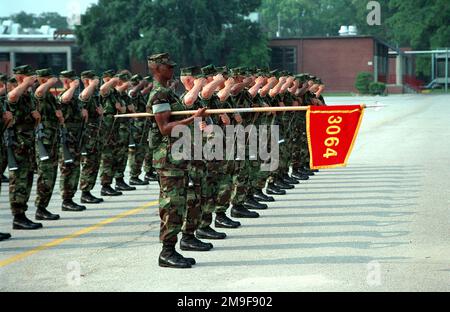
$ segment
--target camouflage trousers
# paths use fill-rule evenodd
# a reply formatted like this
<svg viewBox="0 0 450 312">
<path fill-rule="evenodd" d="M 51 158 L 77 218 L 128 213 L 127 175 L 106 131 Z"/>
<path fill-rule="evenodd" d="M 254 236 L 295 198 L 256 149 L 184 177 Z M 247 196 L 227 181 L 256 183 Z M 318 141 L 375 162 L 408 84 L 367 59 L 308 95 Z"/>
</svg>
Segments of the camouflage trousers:
<svg viewBox="0 0 450 312">
<path fill-rule="evenodd" d="M 119 139 L 120 149 L 119 154 L 115 154 L 120 156 L 119 157 L 117 169 L 114 176 L 116 179 L 120 178 L 124 178 L 129 156 L 128 150 L 129 150 L 130 135 L 129 128 L 126 126 L 121 124 L 119 128 Z"/>
<path fill-rule="evenodd" d="M 235 162 L 235 168 L 234 173 L 232 177 L 232 183 L 233 185 L 231 199 L 231 204 L 236 205 L 241 204 L 246 201 L 250 186 L 249 181 L 249 173 L 248 175 L 249 167 L 249 160 L 239 160 Z"/>
<path fill-rule="evenodd" d="M 60 161 L 60 192 L 63 200 L 71 200 L 75 195 L 77 191 L 78 183 L 80 179 L 80 174 L 81 170 L 80 165 L 80 160 L 81 156 L 78 148 L 76 140 L 73 140 L 69 142 L 68 141 L 67 146 L 72 157 L 74 163 L 66 164 L 64 162 L 64 158 L 62 146 L 60 149 L 60 153 L 59 157 Z"/>
<path fill-rule="evenodd" d="M 172 169 L 159 169 L 158 173 L 160 180 L 159 212 L 161 221 L 160 228 L 160 241 L 165 245 L 175 246 L 177 242 L 177 236 L 180 232 L 182 228 L 185 215 L 186 205 L 186 194 L 188 179 L 187 171 Z"/>
<path fill-rule="evenodd" d="M 29 200 L 33 183 L 33 177 L 36 164 L 35 160 L 34 137 L 34 131 L 26 131 L 20 132 L 16 131 L 17 145 L 13 147 L 14 154 L 18 167 L 17 171 L 10 171 L 9 176 L 10 179 L 9 184 L 9 199 L 12 213 L 14 216 L 20 214 L 25 213 L 28 207 L 27 204 Z"/>
<path fill-rule="evenodd" d="M 304 166 L 309 167 L 309 150 L 307 137 L 306 130 L 306 117 L 302 116 L 298 121 L 297 126 L 294 131 L 295 135 L 295 140 L 293 150 L 291 155 L 292 155 L 291 161 L 293 170 L 296 170 Z"/>
<path fill-rule="evenodd" d="M 129 158 L 130 176 L 133 178 L 137 178 L 141 175 L 144 162 L 146 158 L 147 154 L 151 153 L 150 152 L 148 141 L 147 143 L 145 139 L 145 142 L 139 143 L 138 142 L 136 148 L 132 149 L 129 150 Z M 151 164 L 149 168 L 152 168 Z M 153 170 L 151 169 L 150 173 Z M 151 163 L 152 159 L 150 159 Z M 141 141 L 136 141 L 139 142 Z"/>
<path fill-rule="evenodd" d="M 226 212 L 230 205 L 232 196 L 233 189 L 232 178 L 234 170 L 234 161 L 228 160 L 222 161 L 209 161 L 207 164 L 207 174 L 203 176 L 202 191 L 206 200 L 204 202 L 202 206 L 202 216 L 199 228 L 204 228 L 212 225 L 213 213 L 219 213 Z"/>
<path fill-rule="evenodd" d="M 81 163 L 80 186 L 80 190 L 84 192 L 90 192 L 95 186 L 96 182 L 99 172 L 101 157 L 102 153 L 101 153 L 103 142 L 102 136 L 100 134 L 101 126 L 97 123 L 90 123 L 87 128 L 85 135 L 86 141 L 84 142 L 86 154 L 81 156 Z"/>
<path fill-rule="evenodd" d="M 1 152 L 0 170 L 0 174 L 3 174 L 5 172 L 8 165 L 7 156 L 7 152 L 5 147 Z"/>
<path fill-rule="evenodd" d="M 59 145 L 57 141 L 57 134 L 55 130 L 53 138 L 47 138 L 55 144 L 44 144 L 46 150 L 50 158 L 47 160 L 40 160 L 40 156 L 36 145 L 36 158 L 38 178 L 37 179 L 37 194 L 35 202 L 35 206 L 39 208 L 47 208 L 51 199 L 56 181 L 58 169 L 58 157 Z"/>
<path fill-rule="evenodd" d="M 130 148 L 128 156 L 129 159 L 130 175 L 133 178 L 137 178 L 141 175 L 144 162 L 147 156 L 150 152 L 148 141 L 148 130 L 146 126 L 146 122 L 135 121 L 135 125 L 136 129 L 134 132 L 134 140 L 136 144 L 136 148 Z M 151 161 L 152 163 L 152 156 L 146 163 L 146 165 L 150 159 L 150 173 L 152 170 Z"/>
<path fill-rule="evenodd" d="M 189 234 L 193 235 L 198 228 L 201 222 L 202 216 L 202 209 L 207 199 L 204 192 L 202 190 L 202 184 L 204 180 L 204 176 L 206 173 L 206 163 L 200 160 L 198 161 L 193 161 L 189 164 L 188 169 L 188 183 L 186 201 L 186 208 L 182 230 L 183 234 Z"/>
<path fill-rule="evenodd" d="M 128 132 L 123 131 L 119 131 L 119 125 L 114 125 L 113 123 L 112 128 L 108 128 L 108 131 L 105 132 L 109 134 L 105 141 L 104 147 L 102 151 L 100 172 L 101 182 L 101 186 L 110 186 L 112 183 L 114 178 L 119 171 L 123 166 L 124 161 L 124 157 L 126 157 L 128 144 L 128 135 L 127 137 Z"/>
<path fill-rule="evenodd" d="M 151 173 L 154 171 L 153 164 L 153 152 L 151 148 L 149 146 L 144 158 L 144 172 L 147 173 Z"/>
</svg>

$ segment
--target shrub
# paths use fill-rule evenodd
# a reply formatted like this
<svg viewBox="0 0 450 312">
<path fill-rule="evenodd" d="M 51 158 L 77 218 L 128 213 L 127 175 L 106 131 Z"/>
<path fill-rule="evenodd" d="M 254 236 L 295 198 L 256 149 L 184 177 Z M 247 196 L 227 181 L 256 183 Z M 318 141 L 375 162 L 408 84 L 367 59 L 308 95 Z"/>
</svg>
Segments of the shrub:
<svg viewBox="0 0 450 312">
<path fill-rule="evenodd" d="M 373 74 L 368 72 L 362 72 L 360 73 L 359 73 L 356 79 L 355 86 L 359 93 L 362 94 L 369 94 L 370 90 L 369 91 L 369 86 L 373 81 Z"/>
<path fill-rule="evenodd" d="M 371 82 L 369 86 L 369 90 L 370 94 L 375 95 L 380 95 L 384 94 L 386 87 L 387 86 L 383 83 L 379 82 Z"/>
</svg>

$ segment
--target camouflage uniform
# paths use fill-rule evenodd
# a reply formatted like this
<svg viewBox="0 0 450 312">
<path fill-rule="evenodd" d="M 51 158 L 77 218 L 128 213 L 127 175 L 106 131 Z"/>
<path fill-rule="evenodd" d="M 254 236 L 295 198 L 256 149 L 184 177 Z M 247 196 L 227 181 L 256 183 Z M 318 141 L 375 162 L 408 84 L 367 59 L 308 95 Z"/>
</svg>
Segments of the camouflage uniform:
<svg viewBox="0 0 450 312">
<path fill-rule="evenodd" d="M 226 182 L 230 182 L 231 180 L 229 176 L 231 168 L 229 163 L 225 160 L 206 160 L 206 174 L 203 174 L 202 179 L 202 193 L 205 199 L 202 205 L 202 219 L 199 228 L 205 228 L 211 225 L 212 221 L 212 214 L 215 212 L 226 210 L 228 207 L 231 195 L 230 183 L 226 185 Z M 213 95 L 209 100 L 200 99 L 201 107 L 207 107 L 213 109 L 221 108 L 222 105 L 217 95 Z M 222 124 L 218 115 L 215 115 L 210 117 L 213 123 L 217 125 Z M 208 137 L 212 139 L 214 134 Z"/>
<path fill-rule="evenodd" d="M 249 160 L 245 159 L 238 159 L 234 162 L 235 164 L 235 168 L 233 178 L 233 187 L 231 201 L 233 205 L 239 205 L 244 203 L 247 199 L 248 194 L 250 191 L 250 182 L 249 177 L 250 165 Z M 234 106 L 238 108 L 248 108 L 251 106 L 252 100 L 248 93 L 248 89 L 244 89 L 237 95 L 232 97 L 232 101 L 234 102 Z M 244 128 L 253 123 L 254 114 L 250 113 L 242 113 L 241 116 L 243 121 L 242 125 Z M 244 147 L 246 152 L 246 159 L 248 154 L 248 144 L 247 139 Z"/>
<path fill-rule="evenodd" d="M 138 118 L 132 121 L 133 132 L 133 136 L 136 147 L 129 150 L 129 160 L 130 174 L 132 178 L 139 178 L 142 172 L 142 169 L 145 157 L 150 154 L 148 142 L 148 132 L 150 127 L 151 121 L 148 119 L 140 119 Z M 132 100 L 132 104 L 134 104 L 137 113 L 146 113 L 146 104 L 144 96 L 139 92 Z"/>
<path fill-rule="evenodd" d="M 262 171 L 261 168 L 263 162 L 260 158 L 259 161 L 254 162 L 253 166 L 254 170 L 252 171 L 250 180 L 252 191 L 253 192 L 257 190 L 261 190 L 265 188 L 266 182 L 270 174 L 270 171 Z M 261 126 L 268 127 L 272 122 L 273 118 L 273 114 L 267 114 L 261 113 L 256 120 L 255 125 L 257 127 Z M 255 98 L 254 102 L 258 104 L 259 107 L 263 107 L 265 104 L 269 104 L 269 97 L 262 97 L 258 94 Z M 270 129 L 269 127 L 267 132 L 268 136 L 266 141 L 268 145 L 266 149 L 269 153 L 270 143 Z M 258 129 L 258 140 L 260 137 L 261 133 L 259 133 L 259 127 Z"/>
<path fill-rule="evenodd" d="M 35 106 L 30 94 L 26 92 L 20 97 L 16 103 L 8 102 L 10 110 L 14 117 L 14 124 L 13 128 L 16 138 L 16 143 L 13 147 L 14 155 L 19 169 L 10 172 L 9 193 L 9 199 L 12 212 L 14 216 L 22 214 L 26 212 L 28 207 L 27 204 L 30 197 L 33 181 L 34 170 L 36 166 L 35 159 L 35 133 L 34 135 L 35 121 L 30 114 L 35 110 Z"/>
<path fill-rule="evenodd" d="M 123 118 L 116 121 L 116 123 L 119 123 L 118 138 L 117 144 L 118 144 L 116 151 L 113 155 L 116 155 L 113 157 L 119 158 L 117 161 L 117 166 L 114 175 L 116 179 L 124 178 L 124 174 L 127 166 L 128 158 L 128 151 L 130 139 L 131 131 L 131 127 L 133 127 L 133 123 L 132 119 L 127 118 Z M 126 107 L 131 104 L 131 100 L 126 92 L 122 93 L 116 92 L 117 98 L 121 104 L 122 107 Z M 128 114 L 132 112 L 127 111 Z"/>
<path fill-rule="evenodd" d="M 100 173 L 102 186 L 110 186 L 120 166 L 122 166 L 126 151 L 124 154 L 124 147 L 128 142 L 128 137 L 124 138 L 124 131 L 119 132 L 120 128 L 126 127 L 127 120 L 123 120 L 115 119 L 114 116 L 117 112 L 115 105 L 119 103 L 124 106 L 123 102 L 119 98 L 118 92 L 113 88 L 106 96 L 102 97 L 104 116 L 103 122 L 104 130 L 103 129 L 105 135 L 102 152 Z"/>
<path fill-rule="evenodd" d="M 82 151 L 81 162 L 80 190 L 84 192 L 90 192 L 95 186 L 99 171 L 103 145 L 104 144 L 103 139 L 103 118 L 98 115 L 96 109 L 101 106 L 100 102 L 101 98 L 97 92 L 89 98 L 86 102 L 79 98 L 82 109 L 87 109 L 89 118 L 85 129 L 83 135 L 81 151 Z"/>
<path fill-rule="evenodd" d="M 159 210 L 161 219 L 160 236 L 161 242 L 166 246 L 175 246 L 177 239 L 177 234 L 181 231 L 185 214 L 186 204 L 186 191 L 188 183 L 188 163 L 183 160 L 178 161 L 173 159 L 171 152 L 171 146 L 176 140 L 168 136 L 162 136 L 156 123 L 153 123 L 149 134 L 151 147 L 153 150 L 153 165 L 159 174 L 160 182 Z M 184 110 L 184 107 L 175 93 L 169 88 L 165 87 L 158 82 L 155 82 L 153 90 L 150 94 L 147 110 L 156 113 L 167 111 L 175 111 Z M 170 120 L 182 120 L 182 117 L 177 117 L 173 116 Z"/>
<path fill-rule="evenodd" d="M 0 130 L 2 135 L 0 139 L 0 164 L 2 165 L 0 175 L 4 172 L 3 164 L 6 160 L 7 163 L 6 147 L 4 147 L 5 143 L 3 140 L 3 134 L 5 129 L 3 121 L 3 112 L 4 114 L 7 110 L 6 101 L 6 96 L 2 95 L 0 95 L 0 103 L 1 107 L 0 112 Z M 0 195 L 1 193 L 1 182 L 0 180 Z"/>
<path fill-rule="evenodd" d="M 194 154 L 195 143 L 194 138 L 194 131 L 195 127 L 198 127 L 198 123 L 189 125 L 191 132 L 192 146 L 191 144 L 192 152 L 192 157 L 188 164 L 188 185 L 186 197 L 186 208 L 182 230 L 183 233 L 193 235 L 200 225 L 202 217 L 202 209 L 206 199 L 205 194 L 202 189 L 203 178 L 206 173 L 206 162 L 203 160 L 195 160 L 193 156 Z M 190 107 L 184 105 L 185 110 L 195 110 L 201 108 L 200 100 L 198 100 Z M 180 97 L 184 98 L 185 94 Z"/>
<path fill-rule="evenodd" d="M 41 160 L 37 143 L 36 144 L 36 161 L 38 169 L 37 190 L 37 196 L 35 202 L 36 207 L 41 208 L 47 208 L 52 196 L 57 176 L 58 166 L 58 150 L 59 148 L 58 133 L 59 122 L 56 116 L 56 110 L 60 109 L 59 105 L 53 95 L 48 91 L 41 99 L 36 95 L 34 95 L 37 107 L 42 117 L 43 132 L 44 136 L 42 142 L 50 158 L 47 160 Z"/>
<path fill-rule="evenodd" d="M 70 102 L 66 103 L 62 103 L 61 99 L 67 90 L 64 90 L 58 97 L 58 101 L 60 104 L 63 114 L 67 131 L 67 142 L 66 144 L 72 157 L 73 162 L 68 164 L 64 163 L 63 147 L 60 148 L 60 191 L 63 200 L 72 200 L 77 191 L 81 168 L 80 167 L 81 153 L 78 145 L 81 134 L 83 121 L 82 119 L 80 103 L 76 94 L 75 94 Z"/>
</svg>

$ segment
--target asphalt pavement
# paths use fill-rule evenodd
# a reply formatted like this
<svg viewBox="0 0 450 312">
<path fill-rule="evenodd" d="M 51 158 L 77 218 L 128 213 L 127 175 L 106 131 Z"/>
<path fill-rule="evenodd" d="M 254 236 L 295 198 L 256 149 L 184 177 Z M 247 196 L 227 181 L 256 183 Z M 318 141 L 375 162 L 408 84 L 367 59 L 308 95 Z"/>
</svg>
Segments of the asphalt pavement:
<svg viewBox="0 0 450 312">
<path fill-rule="evenodd" d="M 368 291 L 450 291 L 450 95 L 399 95 L 386 97 L 329 97 L 326 102 L 334 104 L 384 104 L 385 109 L 367 109 L 348 168 L 324 170 L 299 185 L 285 196 L 278 196 L 259 219 L 241 220 L 244 225 L 240 229 L 226 230 L 227 240 L 213 242 L 215 249 L 205 253 L 183 252 L 185 256 L 195 257 L 198 263 L 193 269 L 185 270 L 164 269 L 157 266 L 159 250 L 158 184 L 154 183 L 118 198 L 108 198 L 104 204 L 89 206 L 87 212 L 77 213 L 60 212 L 61 196 L 55 191 L 49 210 L 62 214 L 58 222 L 44 222 L 44 228 L 37 231 L 12 231 L 7 186 L 3 183 L 0 199 L 0 232 L 11 232 L 13 239 L 0 243 L 0 291 Z M 28 216 L 34 216 L 34 188 Z M 93 193 L 100 195 L 98 186 Z"/>
</svg>

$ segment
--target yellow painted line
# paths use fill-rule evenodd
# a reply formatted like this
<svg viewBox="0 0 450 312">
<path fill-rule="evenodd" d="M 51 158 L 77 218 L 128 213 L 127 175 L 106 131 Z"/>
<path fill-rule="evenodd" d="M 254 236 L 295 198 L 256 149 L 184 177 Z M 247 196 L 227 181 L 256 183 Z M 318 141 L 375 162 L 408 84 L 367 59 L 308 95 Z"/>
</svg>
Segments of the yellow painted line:
<svg viewBox="0 0 450 312">
<path fill-rule="evenodd" d="M 55 240 L 39 246 L 32 249 L 16 255 L 1 261 L 0 262 L 0 268 L 1 268 L 24 259 L 44 250 L 57 246 L 75 238 L 82 236 L 107 225 L 129 216 L 137 214 L 150 207 L 158 205 L 158 201 L 154 201 L 148 203 L 145 205 L 138 208 L 123 212 L 113 217 L 104 220 L 96 224 L 82 229 L 64 237 Z"/>
</svg>

